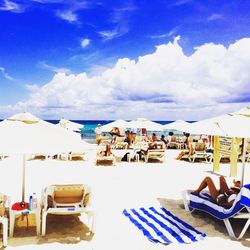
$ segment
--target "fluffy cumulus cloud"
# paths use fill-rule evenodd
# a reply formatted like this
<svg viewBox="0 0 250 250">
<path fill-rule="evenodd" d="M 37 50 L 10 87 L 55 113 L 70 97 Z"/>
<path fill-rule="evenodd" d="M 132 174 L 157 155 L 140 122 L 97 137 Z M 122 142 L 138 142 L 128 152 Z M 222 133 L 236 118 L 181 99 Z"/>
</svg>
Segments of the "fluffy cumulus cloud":
<svg viewBox="0 0 250 250">
<path fill-rule="evenodd" d="M 82 48 L 86 48 L 90 43 L 90 39 L 86 38 L 82 38 L 84 39 L 81 39 L 81 46 Z"/>
<path fill-rule="evenodd" d="M 41 87 L 31 88 L 29 100 L 17 103 L 12 109 L 16 111 L 29 110 L 43 117 L 59 117 L 63 116 L 73 118 L 86 119 L 109 118 L 107 119 L 145 117 L 152 119 L 167 120 L 183 119 L 194 120 L 213 116 L 230 111 L 234 111 L 250 103 L 250 98 L 248 90 L 250 86 L 250 76 L 249 72 L 250 58 L 250 39 L 246 38 L 239 40 L 227 47 L 218 44 L 208 43 L 196 48 L 193 54 L 186 56 L 178 42 L 178 37 L 172 42 L 158 46 L 154 53 L 142 56 L 135 60 L 131 60 L 127 58 L 119 59 L 115 65 L 98 75 L 90 77 L 85 73 L 75 74 L 56 73 L 51 81 Z"/>
</svg>

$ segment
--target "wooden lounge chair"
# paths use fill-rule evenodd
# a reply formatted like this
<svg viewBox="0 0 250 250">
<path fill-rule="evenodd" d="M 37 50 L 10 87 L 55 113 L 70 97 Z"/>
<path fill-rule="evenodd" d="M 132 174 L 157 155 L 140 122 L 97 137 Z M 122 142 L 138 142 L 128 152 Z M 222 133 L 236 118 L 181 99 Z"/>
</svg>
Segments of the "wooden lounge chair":
<svg viewBox="0 0 250 250">
<path fill-rule="evenodd" d="M 91 191 L 89 186 L 81 184 L 72 184 L 68 185 L 52 185 L 46 188 L 45 189 L 43 194 L 42 225 L 42 235 L 45 236 L 46 232 L 46 219 L 48 214 L 64 215 L 83 214 L 87 215 L 89 227 L 91 232 L 94 232 L 94 211 L 90 208 Z M 90 223 L 91 220 L 91 225 Z"/>
<path fill-rule="evenodd" d="M 3 246 L 5 247 L 7 246 L 8 238 L 8 219 L 5 215 L 5 207 L 7 199 L 7 196 L 4 195 L 0 193 L 0 223 L 4 226 L 2 227 L 3 229 Z"/>
</svg>

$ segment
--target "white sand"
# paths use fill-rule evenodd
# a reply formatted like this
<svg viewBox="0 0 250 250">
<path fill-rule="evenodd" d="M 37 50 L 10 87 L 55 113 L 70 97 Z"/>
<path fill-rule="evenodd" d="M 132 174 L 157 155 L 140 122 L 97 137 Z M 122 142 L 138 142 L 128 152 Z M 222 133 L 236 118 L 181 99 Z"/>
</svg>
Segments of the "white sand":
<svg viewBox="0 0 250 250">
<path fill-rule="evenodd" d="M 88 161 L 69 162 L 52 160 L 40 161 L 28 161 L 26 169 L 26 197 L 35 192 L 40 195 L 43 188 L 48 185 L 52 184 L 75 183 L 86 183 L 92 187 L 93 200 L 92 204 L 96 211 L 96 232 L 94 236 L 86 236 L 87 228 L 78 217 L 49 217 L 46 237 L 36 237 L 34 224 L 31 217 L 31 225 L 26 232 L 25 221 L 17 220 L 14 238 L 9 238 L 7 249 L 98 249 L 134 249 L 138 250 L 157 249 L 210 249 L 214 248 L 233 249 L 250 248 L 250 232 L 247 232 L 243 240 L 235 241 L 229 238 L 223 223 L 207 215 L 197 212 L 192 215 L 184 211 L 181 199 L 181 190 L 197 187 L 203 177 L 209 175 L 218 180 L 217 175 L 212 172 L 212 165 L 204 163 L 192 163 L 174 160 L 179 151 L 168 150 L 165 163 L 129 163 L 119 162 L 114 166 L 110 167 L 94 166 L 94 151 L 88 155 Z M 141 206 L 160 206 L 160 203 L 174 214 L 192 225 L 197 229 L 207 234 L 204 241 L 187 245 L 173 244 L 166 246 L 149 242 L 142 234 L 121 212 L 126 208 L 135 208 Z M 21 200 L 21 185 L 22 159 L 17 157 L 11 157 L 0 162 L 1 179 L 0 184 L 1 192 L 10 195 L 13 202 Z M 221 174 L 229 175 L 229 164 L 221 164 Z M 245 176 L 248 177 L 245 182 L 249 182 L 249 170 L 250 164 L 247 164 Z M 237 230 L 241 226 L 236 223 Z"/>
</svg>

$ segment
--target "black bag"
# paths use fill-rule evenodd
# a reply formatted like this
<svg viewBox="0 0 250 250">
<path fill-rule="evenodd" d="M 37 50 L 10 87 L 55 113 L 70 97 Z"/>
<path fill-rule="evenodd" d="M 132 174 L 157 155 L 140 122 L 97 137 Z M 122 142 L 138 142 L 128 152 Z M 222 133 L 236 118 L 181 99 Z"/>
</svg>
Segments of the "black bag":
<svg viewBox="0 0 250 250">
<path fill-rule="evenodd" d="M 130 153 L 126 153 L 122 158 L 121 161 L 127 161 L 128 159 L 128 154 Z"/>
</svg>

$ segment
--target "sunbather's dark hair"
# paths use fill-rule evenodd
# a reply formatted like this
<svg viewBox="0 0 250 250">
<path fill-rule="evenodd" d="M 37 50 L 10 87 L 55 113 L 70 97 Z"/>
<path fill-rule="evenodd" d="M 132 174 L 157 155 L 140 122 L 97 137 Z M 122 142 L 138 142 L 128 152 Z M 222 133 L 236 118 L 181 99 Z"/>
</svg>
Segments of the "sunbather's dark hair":
<svg viewBox="0 0 250 250">
<path fill-rule="evenodd" d="M 169 133 L 169 136 L 175 135 L 174 134 L 171 130 Z"/>
</svg>

